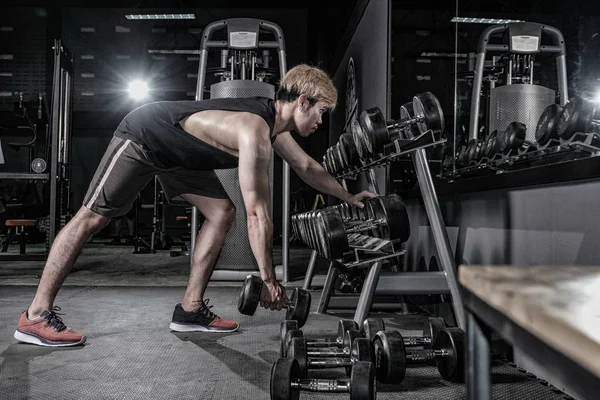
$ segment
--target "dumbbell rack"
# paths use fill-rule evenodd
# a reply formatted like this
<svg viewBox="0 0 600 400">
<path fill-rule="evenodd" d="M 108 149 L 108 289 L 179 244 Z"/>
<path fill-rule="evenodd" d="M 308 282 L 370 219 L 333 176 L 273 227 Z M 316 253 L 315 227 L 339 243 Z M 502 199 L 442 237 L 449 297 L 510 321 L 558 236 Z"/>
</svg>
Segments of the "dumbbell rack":
<svg viewBox="0 0 600 400">
<path fill-rule="evenodd" d="M 543 146 L 532 144 L 522 148 L 512 150 L 506 154 L 497 154 L 491 158 L 483 158 L 477 162 L 472 162 L 467 166 L 443 172 L 436 177 L 451 182 L 459 178 L 475 177 L 512 171 L 517 169 L 522 170 L 526 168 L 535 167 L 584 158 L 600 156 L 600 135 L 593 133 L 577 133 L 568 140 L 559 140 L 553 139 Z"/>
<path fill-rule="evenodd" d="M 433 131 L 428 131 L 416 137 L 408 139 L 397 139 L 384 147 L 382 154 L 371 159 L 361 160 L 361 165 L 333 176 L 346 189 L 346 179 L 365 173 L 371 192 L 379 193 L 373 168 L 411 157 L 413 161 L 419 185 L 431 228 L 442 271 L 414 272 L 381 271 L 385 260 L 405 254 L 405 250 L 394 249 L 383 255 L 376 253 L 371 258 L 367 252 L 359 253 L 356 247 L 356 259 L 351 262 L 343 260 L 330 260 L 330 265 L 323 287 L 317 313 L 324 313 L 331 308 L 356 308 L 354 319 L 360 326 L 370 312 L 375 294 L 388 295 L 431 294 L 450 293 L 457 326 L 465 329 L 464 315 L 462 301 L 456 277 L 456 265 L 441 212 L 425 151 L 427 147 L 443 144 L 446 140 L 436 140 Z M 336 279 L 342 271 L 356 267 L 369 268 L 357 304 L 355 299 L 348 296 L 335 296 L 333 292 Z M 305 278 L 303 289 L 308 289 L 311 283 L 318 252 L 313 250 Z"/>
</svg>

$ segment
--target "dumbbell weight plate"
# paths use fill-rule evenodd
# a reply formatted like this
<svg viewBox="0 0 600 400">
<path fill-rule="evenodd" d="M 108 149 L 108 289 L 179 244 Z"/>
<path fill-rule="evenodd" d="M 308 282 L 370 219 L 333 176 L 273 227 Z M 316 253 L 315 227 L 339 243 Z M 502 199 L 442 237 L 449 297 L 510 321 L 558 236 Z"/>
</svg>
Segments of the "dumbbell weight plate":
<svg viewBox="0 0 600 400">
<path fill-rule="evenodd" d="M 294 359 L 288 358 L 279 358 L 273 365 L 271 370 L 270 391 L 270 400 L 299 400 L 300 396 L 300 389 L 296 387 L 292 387 L 291 383 L 296 381 L 300 378 L 298 362 Z"/>
<path fill-rule="evenodd" d="M 298 288 L 294 288 L 292 294 L 290 298 L 291 308 L 288 308 L 286 312 L 286 320 L 297 320 L 300 328 L 306 323 L 310 310 L 311 302 L 311 296 L 309 291 Z"/>
<path fill-rule="evenodd" d="M 292 339 L 297 338 L 304 338 L 304 336 L 302 330 L 298 329 L 296 330 L 289 330 L 285 335 L 285 337 L 282 343 L 281 349 L 281 357 L 287 357 L 289 351 L 291 346 L 292 340 Z"/>
<path fill-rule="evenodd" d="M 382 318 L 371 317 L 373 318 L 368 318 L 363 321 L 361 332 L 364 336 L 366 338 L 372 341 L 377 333 L 377 332 L 385 330 L 385 325 Z"/>
<path fill-rule="evenodd" d="M 347 234 L 343 222 L 339 213 L 332 209 L 322 209 L 319 214 L 320 218 L 318 219 L 319 227 L 319 234 L 323 235 L 323 239 L 326 247 L 326 251 L 324 255 L 327 259 L 337 259 L 342 257 L 343 253 L 349 250 L 349 246 Z"/>
<path fill-rule="evenodd" d="M 485 144 L 483 151 L 484 156 L 490 159 L 497 153 L 497 135 L 498 131 L 494 129 L 494 131 L 490 133 L 486 139 Z"/>
<path fill-rule="evenodd" d="M 505 143 L 504 141 L 505 146 L 504 148 L 505 154 L 509 152 L 513 149 L 519 148 L 524 144 L 526 137 L 526 125 L 522 123 L 517 121 L 512 121 L 508 126 L 504 137 Z"/>
<path fill-rule="evenodd" d="M 459 328 L 445 328 L 438 332 L 435 337 L 433 345 L 433 349 L 444 349 L 451 354 L 447 357 L 439 358 L 435 360 L 439 372 L 443 379 L 453 382 L 461 383 L 465 383 L 465 361 L 464 357 L 465 351 L 465 334 L 463 330 Z"/>
<path fill-rule="evenodd" d="M 365 142 L 367 151 L 371 155 L 380 153 L 383 148 L 389 141 L 387 125 L 387 122 L 381 110 L 377 107 L 373 107 L 362 111 L 359 117 L 359 122 L 362 128 L 366 138 Z"/>
<path fill-rule="evenodd" d="M 400 196 L 395 194 L 386 195 L 368 199 L 371 204 L 371 209 L 373 214 L 371 218 L 386 220 L 379 228 L 380 233 L 382 238 L 393 240 L 398 239 L 405 243 L 410 237 L 410 223 L 406 208 Z"/>
<path fill-rule="evenodd" d="M 242 285 L 242 289 L 238 299 L 238 311 L 245 315 L 254 315 L 257 307 L 260 301 L 260 295 L 263 283 L 260 277 L 250 274 L 245 279 Z"/>
<path fill-rule="evenodd" d="M 424 324 L 423 333 L 423 337 L 429 338 L 433 341 L 437 333 L 446 327 L 446 324 L 444 319 L 440 317 L 428 317 Z M 436 365 L 435 360 L 431 360 L 427 363 L 431 365 Z M 431 347 L 433 346 L 428 346 Z"/>
<path fill-rule="evenodd" d="M 562 139 L 567 140 L 571 138 L 575 133 L 583 131 L 584 125 L 582 122 L 581 112 L 584 106 L 584 100 L 578 96 L 572 96 L 567 103 L 560 114 L 557 129 L 559 135 Z"/>
<path fill-rule="evenodd" d="M 366 139 L 362 128 L 358 120 L 354 119 L 350 124 L 350 129 L 352 137 L 356 147 L 359 158 L 364 160 L 368 158 L 368 152 L 365 141 Z"/>
<path fill-rule="evenodd" d="M 308 375 L 308 360 L 306 342 L 304 338 L 296 337 L 292 338 L 287 352 L 287 357 L 298 360 L 299 370 L 299 374 L 300 378 L 306 378 Z"/>
<path fill-rule="evenodd" d="M 536 126 L 535 138 L 538 145 L 543 146 L 553 139 L 559 139 L 558 130 L 558 120 L 562 111 L 562 107 L 558 104 L 551 104 L 545 108 L 540 117 Z"/>
<path fill-rule="evenodd" d="M 375 336 L 373 340 L 373 347 L 375 360 L 374 364 L 378 382 L 385 383 L 399 383 L 403 381 L 406 373 L 406 356 L 404 343 L 402 335 L 396 331 L 380 331 Z"/>
<path fill-rule="evenodd" d="M 482 141 L 476 138 L 470 140 L 467 146 L 467 148 L 465 156 L 465 164 L 468 165 L 473 162 L 478 160 L 481 153 L 481 145 Z"/>
<path fill-rule="evenodd" d="M 283 320 L 280 326 L 280 354 L 282 357 L 285 356 L 285 352 L 284 345 L 286 338 L 287 332 L 294 330 L 299 330 L 298 321 L 292 320 Z"/>
<path fill-rule="evenodd" d="M 428 130 L 439 131 L 440 134 L 443 133 L 444 127 L 444 118 L 441 106 L 436 96 L 430 92 L 423 92 L 413 97 L 413 106 L 415 117 L 423 116 L 424 120 L 417 123 L 417 127 L 422 134 Z"/>
<path fill-rule="evenodd" d="M 360 361 L 353 366 L 350 379 L 350 400 L 374 400 L 376 396 L 376 379 L 375 370 L 372 363 Z"/>
<path fill-rule="evenodd" d="M 372 345 L 370 340 L 366 338 L 356 338 L 353 342 L 351 348 L 350 357 L 354 363 L 359 362 L 365 362 L 372 363 L 375 359 Z M 347 367 L 345 368 L 347 376 L 351 377 L 353 367 Z"/>
<path fill-rule="evenodd" d="M 356 166 L 359 162 L 359 157 L 357 151 L 356 146 L 352 138 L 351 134 L 347 133 L 343 133 L 340 137 L 339 141 L 340 145 L 341 154 L 344 162 L 349 168 Z"/>
</svg>

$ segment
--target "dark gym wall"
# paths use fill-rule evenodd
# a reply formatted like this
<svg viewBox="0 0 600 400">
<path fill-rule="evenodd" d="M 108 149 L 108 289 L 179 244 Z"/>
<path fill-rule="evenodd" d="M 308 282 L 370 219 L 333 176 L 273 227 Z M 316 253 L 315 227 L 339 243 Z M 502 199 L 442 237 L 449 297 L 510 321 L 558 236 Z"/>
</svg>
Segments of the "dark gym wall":
<svg viewBox="0 0 600 400">
<path fill-rule="evenodd" d="M 353 62 L 356 79 L 355 87 L 357 104 L 355 114 L 350 119 L 356 118 L 362 110 L 373 107 L 379 107 L 385 116 L 389 117 L 388 99 L 390 86 L 389 57 L 389 0 L 371 0 L 367 4 L 347 49 L 333 77 L 339 93 L 338 107 L 331 113 L 329 136 L 329 146 L 334 145 L 345 128 L 349 132 L 347 125 L 347 109 L 352 107 L 346 103 L 348 67 L 351 58 Z M 368 188 L 363 176 L 355 181 L 347 180 L 348 188 L 352 192 Z M 385 174 L 385 169 L 377 169 L 376 174 L 380 191 L 384 193 L 386 189 Z"/>
</svg>

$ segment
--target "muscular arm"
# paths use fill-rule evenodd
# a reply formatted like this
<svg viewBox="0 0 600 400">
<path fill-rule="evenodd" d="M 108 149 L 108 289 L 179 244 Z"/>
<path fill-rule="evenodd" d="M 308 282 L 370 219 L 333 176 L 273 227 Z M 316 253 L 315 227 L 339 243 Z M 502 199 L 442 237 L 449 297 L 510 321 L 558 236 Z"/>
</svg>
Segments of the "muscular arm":
<svg viewBox="0 0 600 400">
<path fill-rule="evenodd" d="M 251 248 L 258 264 L 263 281 L 270 283 L 275 282 L 275 275 L 272 263 L 272 251 L 273 225 L 269 210 L 269 196 L 268 171 L 271 154 L 271 149 L 267 130 L 264 134 L 257 134 L 256 130 L 249 129 L 239 135 L 239 181 L 247 215 L 249 240 Z M 266 123 L 264 129 L 268 130 Z"/>
<path fill-rule="evenodd" d="M 311 157 L 298 145 L 289 132 L 285 132 L 278 135 L 273 147 L 277 152 L 290 166 L 298 175 L 302 180 L 315 189 L 319 191 L 333 196 L 343 201 L 348 201 L 352 196 L 316 161 Z"/>
</svg>

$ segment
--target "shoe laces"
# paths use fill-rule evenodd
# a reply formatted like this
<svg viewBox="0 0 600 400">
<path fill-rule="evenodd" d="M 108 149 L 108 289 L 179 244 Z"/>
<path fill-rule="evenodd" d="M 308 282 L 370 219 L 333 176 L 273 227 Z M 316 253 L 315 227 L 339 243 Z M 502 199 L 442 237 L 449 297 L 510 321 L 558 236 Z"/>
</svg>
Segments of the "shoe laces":
<svg viewBox="0 0 600 400">
<path fill-rule="evenodd" d="M 201 313 L 209 318 L 218 318 L 210 309 L 214 306 L 212 305 L 208 306 L 210 299 L 208 298 L 203 301 L 201 300 L 194 301 L 197 303 L 201 303 L 201 305 L 197 311 Z"/>
<path fill-rule="evenodd" d="M 61 308 L 55 305 L 52 309 L 51 308 L 45 316 L 44 314 L 44 318 L 48 320 L 49 325 L 55 329 L 59 332 L 60 332 L 67 328 L 66 326 L 59 315 L 65 315 L 57 312 L 62 310 L 61 309 Z"/>
</svg>

